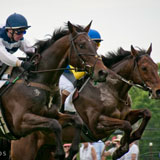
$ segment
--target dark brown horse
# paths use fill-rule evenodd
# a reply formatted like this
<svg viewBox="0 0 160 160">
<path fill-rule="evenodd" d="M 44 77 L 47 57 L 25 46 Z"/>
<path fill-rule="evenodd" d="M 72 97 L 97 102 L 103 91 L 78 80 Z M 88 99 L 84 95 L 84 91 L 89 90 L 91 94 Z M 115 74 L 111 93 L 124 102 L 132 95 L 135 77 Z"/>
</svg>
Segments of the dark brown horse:
<svg viewBox="0 0 160 160">
<path fill-rule="evenodd" d="M 97 81 L 104 81 L 106 76 L 106 68 L 102 62 L 98 57 L 96 51 L 96 46 L 94 42 L 90 40 L 88 36 L 88 32 L 90 28 L 91 23 L 84 28 L 75 26 L 68 22 L 67 27 L 69 28 L 64 30 L 60 29 L 55 32 L 52 38 L 43 42 L 37 43 L 38 47 L 38 51 L 42 53 L 38 56 L 39 58 L 37 63 L 37 57 L 33 58 L 33 59 L 36 64 L 36 70 L 28 75 L 22 76 L 20 81 L 19 80 L 6 91 L 1 96 L 2 109 L 7 125 L 14 137 L 19 138 L 27 135 L 35 131 L 41 131 L 47 135 L 52 132 L 56 137 L 57 152 L 56 155 L 62 159 L 64 159 L 64 152 L 62 143 L 61 130 L 61 126 L 57 120 L 60 117 L 71 122 L 77 128 L 76 133 L 73 139 L 72 147 L 71 152 L 71 157 L 78 151 L 78 147 L 81 128 L 81 123 L 80 119 L 75 117 L 73 118 L 69 115 L 63 115 L 58 112 L 58 106 L 53 106 L 49 108 L 50 101 L 51 101 L 50 97 L 54 96 L 54 91 L 53 89 L 64 69 L 68 64 L 70 64 L 80 69 L 85 70 L 91 73 L 93 79 Z M 13 71 L 12 81 L 14 81 L 15 75 L 15 71 Z"/>
<path fill-rule="evenodd" d="M 131 52 L 119 49 L 117 53 L 110 53 L 109 56 L 103 57 L 104 64 L 108 67 L 114 71 L 109 74 L 106 79 L 106 83 L 99 83 L 97 84 L 91 79 L 81 91 L 78 98 L 74 100 L 74 104 L 77 112 L 87 126 L 89 130 L 91 141 L 97 140 L 104 139 L 108 138 L 115 130 L 119 129 L 124 131 L 124 135 L 121 141 L 121 147 L 116 150 L 113 155 L 113 160 L 115 160 L 120 157 L 129 150 L 129 144 L 134 141 L 140 139 L 151 116 L 151 112 L 147 109 L 143 109 L 131 110 L 131 100 L 128 94 L 129 89 L 133 86 L 139 87 L 150 92 L 153 98 L 158 99 L 160 98 L 160 79 L 158 75 L 158 67 L 153 61 L 150 56 L 152 48 L 151 45 L 147 51 L 139 49 L 140 50 L 135 50 L 131 45 Z M 50 144 L 54 145 L 55 141 L 50 141 L 51 138 L 46 137 L 46 136 L 39 132 L 31 135 L 18 141 L 12 141 L 12 157 L 18 158 L 19 148 L 24 152 L 26 148 L 21 148 L 27 143 L 29 146 L 31 154 L 35 154 L 39 147 L 44 144 Z M 63 142 L 66 143 L 71 142 L 72 137 L 74 136 L 75 128 L 72 126 L 64 127 L 65 122 L 60 121 L 63 127 Z M 132 125 L 141 119 L 143 120 L 137 130 L 132 131 Z M 82 136 L 80 141 L 86 141 Z M 23 155 L 27 157 L 29 155 Z"/>
</svg>

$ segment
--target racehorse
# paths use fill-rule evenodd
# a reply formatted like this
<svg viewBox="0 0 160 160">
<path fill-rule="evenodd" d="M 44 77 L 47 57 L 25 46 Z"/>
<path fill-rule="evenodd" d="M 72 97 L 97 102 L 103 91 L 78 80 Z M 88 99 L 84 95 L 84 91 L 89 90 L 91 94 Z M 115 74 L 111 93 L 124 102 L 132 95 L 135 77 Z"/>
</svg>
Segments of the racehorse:
<svg viewBox="0 0 160 160">
<path fill-rule="evenodd" d="M 136 140 L 140 139 L 145 129 L 145 128 L 151 117 L 151 112 L 147 109 L 131 109 L 131 100 L 128 92 L 132 86 L 138 87 L 150 92 L 152 98 L 159 99 L 160 97 L 160 79 L 158 75 L 158 66 L 153 61 L 150 56 L 152 50 L 152 46 L 149 47 L 148 50 L 143 50 L 141 49 L 137 50 L 131 45 L 131 51 L 126 51 L 120 48 L 117 53 L 110 52 L 108 56 L 104 56 L 103 61 L 106 66 L 111 69 L 106 79 L 105 83 L 96 83 L 91 79 L 88 81 L 79 94 L 78 98 L 76 98 L 73 102 L 77 112 L 82 119 L 85 125 L 87 126 L 89 135 L 90 138 L 86 140 L 94 141 L 107 139 L 115 130 L 119 129 L 123 131 L 124 135 L 121 141 L 121 146 L 114 152 L 113 156 L 113 160 L 115 160 L 120 157 L 127 152 L 129 148 L 129 144 Z M 12 141 L 12 149 L 11 156 L 18 160 L 19 150 L 24 153 L 25 149 L 23 146 L 27 144 L 32 154 L 35 154 L 38 149 L 43 144 L 50 144 L 54 145 L 54 141 L 50 141 L 51 138 L 46 137 L 46 136 L 39 132 L 29 135 L 29 136 L 18 141 Z M 69 125 L 65 127 L 62 123 L 63 129 L 63 143 L 69 143 L 74 135 L 74 127 Z M 142 118 L 142 122 L 136 130 L 132 130 L 132 125 L 138 121 Z M 81 142 L 86 141 L 82 136 L 81 138 Z M 26 157 L 29 155 L 23 155 Z"/>
<path fill-rule="evenodd" d="M 57 152 L 56 154 L 60 159 L 64 159 L 64 152 L 62 143 L 61 130 L 61 126 L 57 120 L 59 117 L 63 118 L 67 121 L 71 121 L 75 126 L 77 130 L 74 138 L 73 139 L 72 147 L 70 157 L 78 151 L 79 136 L 81 129 L 81 121 L 77 118 L 70 118 L 70 115 L 65 115 L 58 113 L 58 106 L 49 106 L 51 99 L 49 98 L 54 96 L 54 88 L 60 76 L 65 68 L 69 64 L 82 70 L 89 72 L 95 81 L 103 81 L 107 75 L 106 68 L 103 63 L 101 59 L 97 55 L 96 48 L 96 44 L 92 41 L 90 39 L 87 34 L 90 28 L 91 23 L 85 27 L 76 26 L 69 22 L 67 24 L 67 29 L 60 29 L 54 32 L 53 36 L 51 39 L 37 43 L 37 49 L 40 53 L 31 58 L 34 62 L 36 66 L 34 70 L 29 73 L 23 72 L 20 75 L 17 67 L 13 71 L 11 81 L 12 81 L 9 85 L 8 89 L 3 88 L 1 96 L 1 100 L 3 115 L 8 127 L 14 138 L 18 138 L 23 137 L 35 131 L 41 131 L 47 135 L 52 132 L 56 137 Z M 20 77 L 19 81 L 17 79 Z"/>
</svg>

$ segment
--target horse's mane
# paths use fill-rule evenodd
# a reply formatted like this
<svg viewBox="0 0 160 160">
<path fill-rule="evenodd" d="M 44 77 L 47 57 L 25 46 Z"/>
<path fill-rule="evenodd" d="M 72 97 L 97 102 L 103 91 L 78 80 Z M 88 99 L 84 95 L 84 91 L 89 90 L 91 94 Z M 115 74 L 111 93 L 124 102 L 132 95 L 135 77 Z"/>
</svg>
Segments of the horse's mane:
<svg viewBox="0 0 160 160">
<path fill-rule="evenodd" d="M 109 68 L 113 65 L 119 62 L 124 59 L 128 58 L 132 58 L 131 52 L 129 51 L 127 51 L 120 47 L 117 51 L 113 51 L 109 52 L 103 56 L 102 55 L 102 60 L 105 65 Z M 138 48 L 138 55 L 136 59 L 138 60 L 142 55 L 146 54 L 146 51 L 143 49 Z"/>
<path fill-rule="evenodd" d="M 61 38 L 64 37 L 64 36 L 69 34 L 69 31 L 66 23 L 65 26 L 63 28 L 61 27 L 58 29 L 57 29 L 54 31 L 52 37 L 50 34 L 50 38 L 44 40 L 40 40 L 36 42 L 34 46 L 37 48 L 37 52 L 40 53 L 41 53 L 50 46 L 56 41 Z M 77 32 L 82 32 L 84 28 L 85 27 L 83 27 L 79 25 L 74 25 L 75 29 L 76 27 Z"/>
</svg>

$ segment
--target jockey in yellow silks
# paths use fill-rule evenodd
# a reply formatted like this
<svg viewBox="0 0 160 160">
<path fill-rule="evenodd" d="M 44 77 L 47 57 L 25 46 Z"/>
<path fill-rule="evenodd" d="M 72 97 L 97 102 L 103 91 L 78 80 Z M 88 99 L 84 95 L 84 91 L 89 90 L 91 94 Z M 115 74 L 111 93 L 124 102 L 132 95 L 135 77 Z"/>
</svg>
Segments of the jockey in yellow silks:
<svg viewBox="0 0 160 160">
<path fill-rule="evenodd" d="M 81 79 L 86 73 L 87 72 L 83 72 L 74 70 L 74 67 L 70 65 L 68 65 L 66 69 L 62 75 L 61 76 L 59 80 L 59 83 L 60 93 L 62 97 L 62 105 L 64 105 L 65 101 L 65 100 L 71 92 L 73 92 L 75 88 L 74 85 L 76 81 L 77 80 Z M 100 45 L 101 40 L 102 41 L 101 37 L 98 31 L 91 29 L 90 30 L 88 33 L 88 37 L 89 36 L 91 40 L 95 41 L 97 45 L 97 50 Z M 70 112 L 74 112 L 76 110 L 70 110 Z"/>
<path fill-rule="evenodd" d="M 79 71 L 73 70 L 75 68 L 73 66 L 69 65 L 70 70 L 71 68 L 70 73 L 71 71 L 74 76 L 76 80 L 78 80 L 82 78 L 86 73 L 86 72 Z"/>
</svg>

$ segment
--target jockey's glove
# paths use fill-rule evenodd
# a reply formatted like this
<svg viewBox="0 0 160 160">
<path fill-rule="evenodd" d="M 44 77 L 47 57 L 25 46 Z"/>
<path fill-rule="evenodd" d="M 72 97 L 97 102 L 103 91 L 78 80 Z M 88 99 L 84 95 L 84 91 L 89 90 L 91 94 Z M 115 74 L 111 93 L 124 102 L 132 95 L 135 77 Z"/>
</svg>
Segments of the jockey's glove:
<svg viewBox="0 0 160 160">
<path fill-rule="evenodd" d="M 36 53 L 32 52 L 26 52 L 27 57 L 29 57 L 29 59 Z"/>
<path fill-rule="evenodd" d="M 24 61 L 21 63 L 21 67 L 22 67 L 26 70 L 28 71 L 34 68 L 34 64 L 32 62 Z"/>
</svg>

